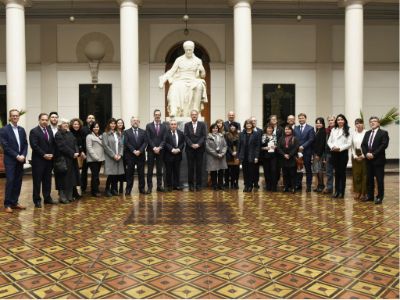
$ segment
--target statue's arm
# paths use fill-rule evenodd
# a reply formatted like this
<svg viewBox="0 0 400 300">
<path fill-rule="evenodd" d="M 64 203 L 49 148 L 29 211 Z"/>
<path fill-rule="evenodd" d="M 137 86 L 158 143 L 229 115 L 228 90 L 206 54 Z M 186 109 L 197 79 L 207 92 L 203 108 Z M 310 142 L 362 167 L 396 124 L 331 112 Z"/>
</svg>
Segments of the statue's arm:
<svg viewBox="0 0 400 300">
<path fill-rule="evenodd" d="M 159 77 L 159 87 L 162 88 L 163 88 L 164 84 L 167 80 L 171 83 L 173 82 L 171 80 L 175 73 L 177 72 L 179 64 L 179 59 L 180 58 L 176 59 L 171 69 L 169 70 L 165 73 Z"/>
</svg>

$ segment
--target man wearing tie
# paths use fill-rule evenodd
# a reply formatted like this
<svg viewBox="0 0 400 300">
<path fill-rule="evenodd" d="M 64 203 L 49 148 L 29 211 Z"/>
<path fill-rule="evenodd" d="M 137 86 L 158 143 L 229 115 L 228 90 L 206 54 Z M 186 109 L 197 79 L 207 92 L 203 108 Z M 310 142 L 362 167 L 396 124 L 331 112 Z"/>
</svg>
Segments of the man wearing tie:
<svg viewBox="0 0 400 300">
<path fill-rule="evenodd" d="M 315 137 L 315 133 L 313 127 L 307 124 L 306 123 L 307 117 L 305 113 L 300 113 L 298 116 L 299 125 L 294 127 L 294 136 L 298 139 L 299 143 L 299 152 L 301 152 L 303 156 L 304 165 L 306 172 L 306 186 L 307 184 L 306 192 L 311 192 L 312 178 L 311 160 L 312 154 L 312 148 Z M 302 185 L 303 173 L 297 173 L 297 178 L 296 189 L 301 191 Z"/>
<path fill-rule="evenodd" d="M 180 183 L 180 166 L 182 158 L 182 154 L 184 146 L 184 136 L 183 132 L 177 129 L 177 124 L 176 120 L 171 119 L 169 123 L 170 129 L 167 133 L 165 137 L 165 158 L 164 158 L 166 166 L 166 181 L 167 191 L 177 190 L 181 190 Z"/>
<path fill-rule="evenodd" d="M 131 121 L 131 128 L 124 131 L 124 157 L 126 165 L 126 175 L 127 183 L 125 195 L 127 196 L 130 195 L 133 187 L 134 174 L 135 166 L 136 166 L 138 175 L 139 185 L 139 191 L 141 194 L 145 194 L 144 168 L 145 162 L 145 152 L 147 145 L 147 141 L 146 134 L 145 130 L 139 128 L 140 122 L 138 118 L 132 116 Z"/>
<path fill-rule="evenodd" d="M 196 190 L 200 191 L 202 187 L 202 173 L 203 159 L 205 148 L 205 140 L 207 135 L 207 131 L 205 123 L 201 121 L 198 121 L 198 110 L 191 110 L 191 121 L 186 123 L 184 127 L 184 133 L 186 145 L 186 150 L 188 166 L 188 178 L 189 190 L 192 191 Z M 193 179 L 196 173 L 196 181 Z"/>
<path fill-rule="evenodd" d="M 23 171 L 23 167 L 26 160 L 28 146 L 25 129 L 17 125 L 20 117 L 20 112 L 16 109 L 11 109 L 9 112 L 10 123 L 0 130 L 0 142 L 3 148 L 4 154 L 4 161 L 6 177 L 5 197 L 4 202 L 5 212 L 12 213 L 14 209 L 25 209 L 27 208 L 18 203 L 22 183 Z"/>
<path fill-rule="evenodd" d="M 147 124 L 146 127 L 146 135 L 148 143 L 147 152 L 147 184 L 148 188 L 147 193 L 151 194 L 153 185 L 152 181 L 154 164 L 156 164 L 157 188 L 157 192 L 163 192 L 164 190 L 162 186 L 163 177 L 164 153 L 164 142 L 165 136 L 167 132 L 167 128 L 165 124 L 161 122 L 161 112 L 159 109 L 155 109 L 153 114 L 154 118 L 154 121 Z"/>
<path fill-rule="evenodd" d="M 55 142 L 52 130 L 48 129 L 49 116 L 45 113 L 41 113 L 39 116 L 39 125 L 31 130 L 29 136 L 29 140 L 32 151 L 32 163 L 33 195 L 33 201 L 36 208 L 42 208 L 41 202 L 40 191 L 42 185 L 42 194 L 44 199 L 44 203 L 51 204 L 57 203 L 51 199 L 51 185 L 53 162 L 53 158 L 55 150 Z"/>
<path fill-rule="evenodd" d="M 367 160 L 367 188 L 368 196 L 366 201 L 373 201 L 377 204 L 381 204 L 384 197 L 384 167 L 386 162 L 385 151 L 389 143 L 389 137 L 387 131 L 380 129 L 380 119 L 374 116 L 369 119 L 371 129 L 365 133 L 364 138 L 361 145 L 362 151 Z M 376 178 L 378 191 L 376 198 L 374 200 L 374 178 Z"/>
</svg>

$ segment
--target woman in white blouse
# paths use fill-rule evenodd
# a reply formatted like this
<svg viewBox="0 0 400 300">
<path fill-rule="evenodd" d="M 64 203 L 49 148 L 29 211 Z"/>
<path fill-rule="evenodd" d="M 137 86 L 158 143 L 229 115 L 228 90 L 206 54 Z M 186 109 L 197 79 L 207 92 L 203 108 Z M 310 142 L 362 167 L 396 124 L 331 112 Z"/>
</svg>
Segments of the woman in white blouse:
<svg viewBox="0 0 400 300">
<path fill-rule="evenodd" d="M 346 183 L 346 168 L 348 160 L 348 150 L 352 144 L 352 138 L 350 133 L 350 129 L 346 118 L 343 114 L 339 114 L 336 119 L 335 126 L 332 130 L 330 136 L 328 140 L 328 145 L 331 150 L 332 156 L 332 161 L 335 172 L 335 192 L 333 195 L 334 198 L 344 198 L 345 187 Z"/>
<path fill-rule="evenodd" d="M 359 118 L 355 120 L 355 130 L 352 136 L 352 148 L 351 146 L 352 154 L 352 164 L 353 186 L 353 191 L 355 194 L 354 200 L 364 200 L 366 196 L 367 192 L 367 170 L 366 161 L 361 149 L 361 145 L 366 131 L 364 128 L 363 120 Z"/>
</svg>

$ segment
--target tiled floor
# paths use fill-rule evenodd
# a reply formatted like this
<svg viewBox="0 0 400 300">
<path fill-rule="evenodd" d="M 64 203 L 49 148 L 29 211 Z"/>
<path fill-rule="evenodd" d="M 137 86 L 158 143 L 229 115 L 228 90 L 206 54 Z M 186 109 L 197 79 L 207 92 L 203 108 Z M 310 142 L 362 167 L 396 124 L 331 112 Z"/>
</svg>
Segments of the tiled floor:
<svg viewBox="0 0 400 300">
<path fill-rule="evenodd" d="M 66 205 L 47 205 L 41 209 L 34 209 L 31 200 L 31 178 L 24 178 L 22 204 L 28 205 L 28 210 L 9 214 L 0 212 L 0 298 L 274 298 L 399 298 L 399 176 L 386 176 L 386 195 L 383 205 L 354 201 L 349 194 L 344 201 L 313 193 L 291 194 L 258 192 L 244 195 L 241 191 L 219 192 L 207 191 L 195 192 L 154 193 L 148 196 L 138 195 L 136 191 L 131 197 L 89 198 Z M 1 201 L 4 193 L 4 179 L 0 179 Z"/>
</svg>

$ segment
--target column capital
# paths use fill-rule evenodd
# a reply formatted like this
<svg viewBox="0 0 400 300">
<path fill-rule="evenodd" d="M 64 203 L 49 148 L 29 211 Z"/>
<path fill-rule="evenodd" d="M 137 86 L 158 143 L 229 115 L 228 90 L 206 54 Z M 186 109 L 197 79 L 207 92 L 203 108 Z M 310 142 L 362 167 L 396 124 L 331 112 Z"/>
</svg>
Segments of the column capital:
<svg viewBox="0 0 400 300">
<path fill-rule="evenodd" d="M 30 0 L 0 0 L 0 2 L 4 3 L 4 5 L 14 4 L 21 5 L 25 7 L 28 7 L 32 5 L 32 1 Z"/>
<path fill-rule="evenodd" d="M 363 5 L 370 1 L 368 0 L 339 0 L 338 2 L 339 6 L 345 7 L 351 5 L 357 4 L 362 5 Z"/>
<path fill-rule="evenodd" d="M 142 5 L 142 2 L 144 1 L 140 0 L 116 0 L 116 1 L 119 5 L 128 4 L 134 4 L 138 6 Z"/>
<path fill-rule="evenodd" d="M 254 0 L 228 0 L 228 3 L 232 6 L 236 6 L 236 5 L 241 3 L 251 5 L 256 1 Z"/>
</svg>

